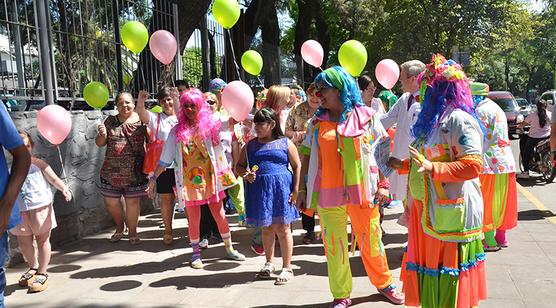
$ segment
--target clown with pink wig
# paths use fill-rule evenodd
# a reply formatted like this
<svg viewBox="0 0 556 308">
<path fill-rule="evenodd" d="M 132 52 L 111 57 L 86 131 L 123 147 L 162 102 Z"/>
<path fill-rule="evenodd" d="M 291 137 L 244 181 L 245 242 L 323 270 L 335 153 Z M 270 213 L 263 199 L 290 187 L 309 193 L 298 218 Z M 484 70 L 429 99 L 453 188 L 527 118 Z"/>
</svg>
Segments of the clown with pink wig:
<svg viewBox="0 0 556 308">
<path fill-rule="evenodd" d="M 198 269 L 203 267 L 199 244 L 200 238 L 200 206 L 208 206 L 216 222 L 227 252 L 227 258 L 238 261 L 245 261 L 245 256 L 233 249 L 230 230 L 222 204 L 225 194 L 224 190 L 237 184 L 236 180 L 226 157 L 224 149 L 220 143 L 221 125 L 220 119 L 212 113 L 201 91 L 197 89 L 193 89 L 181 95 L 178 113 L 177 112 L 178 123 L 170 132 L 154 176 L 160 175 L 164 170 L 175 162 L 176 166 L 178 198 L 180 206 L 186 208 L 189 221 L 189 237 L 193 251 L 191 266 Z M 155 187 L 149 187 L 150 191 Z"/>
<path fill-rule="evenodd" d="M 408 235 L 408 244 L 401 277 L 404 283 L 405 305 L 409 306 L 466 308 L 477 306 L 479 301 L 486 298 L 485 257 L 482 242 L 483 205 L 479 177 L 483 169 L 482 144 L 484 128 L 475 114 L 468 80 L 460 65 L 439 55 L 435 55 L 425 71 L 421 76 L 422 82 L 421 88 L 422 108 L 417 120 L 412 129 L 416 141 L 409 148 L 411 159 L 409 170 L 409 197 L 412 201 Z"/>
</svg>

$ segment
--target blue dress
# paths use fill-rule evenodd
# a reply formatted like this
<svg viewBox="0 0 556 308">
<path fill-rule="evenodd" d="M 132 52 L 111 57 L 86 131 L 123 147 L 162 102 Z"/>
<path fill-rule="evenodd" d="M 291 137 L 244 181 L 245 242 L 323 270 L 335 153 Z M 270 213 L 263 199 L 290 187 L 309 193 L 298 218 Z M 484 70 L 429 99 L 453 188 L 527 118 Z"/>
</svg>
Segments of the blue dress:
<svg viewBox="0 0 556 308">
<path fill-rule="evenodd" d="M 247 146 L 247 154 L 250 167 L 258 166 L 256 173 L 256 180 L 252 183 L 246 182 L 246 223 L 258 227 L 266 227 L 272 224 L 288 224 L 299 217 L 296 207 L 289 202 L 289 197 L 291 193 L 293 182 L 293 177 L 292 173 L 288 168 L 289 163 L 288 154 L 288 139 L 284 137 L 268 143 L 262 143 L 255 139 L 250 141 Z"/>
</svg>

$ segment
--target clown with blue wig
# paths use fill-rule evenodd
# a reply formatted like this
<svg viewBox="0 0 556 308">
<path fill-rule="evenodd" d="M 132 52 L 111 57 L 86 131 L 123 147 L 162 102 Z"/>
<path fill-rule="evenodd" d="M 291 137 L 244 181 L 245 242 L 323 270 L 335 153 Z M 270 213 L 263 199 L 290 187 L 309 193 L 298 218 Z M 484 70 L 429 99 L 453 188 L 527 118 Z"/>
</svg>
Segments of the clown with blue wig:
<svg viewBox="0 0 556 308">
<path fill-rule="evenodd" d="M 439 55 L 434 55 L 431 62 L 421 76 L 422 109 L 412 129 L 415 141 L 409 148 L 411 159 L 409 167 L 409 197 L 411 201 L 407 251 L 404 257 L 401 278 L 404 282 L 405 304 L 409 306 L 466 308 L 477 306 L 480 300 L 486 299 L 485 256 L 482 243 L 483 207 L 479 177 L 483 168 L 483 138 L 484 128 L 475 113 L 468 80 L 460 65 Z"/>
<path fill-rule="evenodd" d="M 297 204 L 302 209 L 316 209 L 323 229 L 323 240 L 326 254 L 330 289 L 334 298 L 333 307 L 342 308 L 351 305 L 352 278 L 349 259 L 347 228 L 348 216 L 352 226 L 352 250 L 357 245 L 361 252 L 361 257 L 370 281 L 380 292 L 395 304 L 403 304 L 404 298 L 393 283 L 382 241 L 379 206 L 388 199 L 389 183 L 380 172 L 373 154 L 376 144 L 387 135 L 374 110 L 364 104 L 355 80 L 341 67 L 337 66 L 325 70 L 316 77 L 314 81 L 321 104 L 308 126 L 300 151 L 303 157 L 301 182 Z"/>
</svg>

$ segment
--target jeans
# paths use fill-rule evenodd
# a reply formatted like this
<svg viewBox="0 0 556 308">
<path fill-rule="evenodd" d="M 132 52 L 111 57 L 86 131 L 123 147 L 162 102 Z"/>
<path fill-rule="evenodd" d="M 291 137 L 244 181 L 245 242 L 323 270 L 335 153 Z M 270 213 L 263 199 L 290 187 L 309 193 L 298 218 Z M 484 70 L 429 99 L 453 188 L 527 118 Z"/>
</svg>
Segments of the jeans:
<svg viewBox="0 0 556 308">
<path fill-rule="evenodd" d="M 3 235 L 0 238 L 0 293 L 0 308 L 4 308 L 4 290 L 6 286 L 6 279 L 4 267 L 3 267 L 6 262 L 8 258 L 8 233 L 6 230 Z"/>
<path fill-rule="evenodd" d="M 4 308 L 4 290 L 6 286 L 6 277 L 4 267 L 0 268 L 0 308 Z"/>
</svg>

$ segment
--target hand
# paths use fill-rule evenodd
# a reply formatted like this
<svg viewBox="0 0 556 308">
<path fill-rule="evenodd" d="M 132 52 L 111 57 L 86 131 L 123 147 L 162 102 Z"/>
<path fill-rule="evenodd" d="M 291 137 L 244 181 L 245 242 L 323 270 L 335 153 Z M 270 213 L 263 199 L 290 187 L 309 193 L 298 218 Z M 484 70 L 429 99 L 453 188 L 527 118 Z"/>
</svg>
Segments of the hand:
<svg viewBox="0 0 556 308">
<path fill-rule="evenodd" d="M 138 101 L 140 101 L 145 102 L 148 98 L 149 100 L 150 95 L 149 92 L 145 91 L 146 90 L 141 90 L 138 95 Z"/>
<path fill-rule="evenodd" d="M 375 199 L 378 203 L 379 204 L 383 204 L 389 201 L 389 192 L 387 189 L 383 188 L 379 188 L 376 193 L 375 195 Z"/>
<path fill-rule="evenodd" d="M 292 141 L 296 142 L 300 142 L 303 141 L 304 137 L 306 132 L 304 131 L 297 131 L 299 132 L 294 132 L 294 137 Z"/>
<path fill-rule="evenodd" d="M 248 171 L 244 177 L 244 179 L 246 179 L 249 183 L 253 183 L 256 179 L 256 173 L 252 171 Z"/>
<path fill-rule="evenodd" d="M 419 167 L 418 172 L 422 172 L 427 171 L 425 172 L 430 172 L 433 170 L 433 166 L 432 162 L 426 159 L 418 150 L 411 146 L 409 146 L 409 151 L 411 156 L 413 160 Z"/>
<path fill-rule="evenodd" d="M 148 183 L 147 188 L 144 190 L 146 191 L 149 198 L 153 199 L 155 196 L 156 190 L 155 188 L 156 182 L 157 181 L 151 178 Z"/>
<path fill-rule="evenodd" d="M 0 236 L 2 233 L 3 235 L 6 230 L 10 219 L 11 213 L 11 211 L 6 210 L 11 207 L 15 202 L 15 200 L 12 201 L 7 199 L 5 195 L 3 198 L 0 198 Z"/>
<path fill-rule="evenodd" d="M 98 127 L 98 132 L 99 136 L 103 137 L 104 138 L 108 137 L 107 136 L 107 130 L 105 125 L 103 124 L 99 124 Z"/>
<path fill-rule="evenodd" d="M 298 210 L 301 211 L 305 210 L 307 208 L 306 199 L 306 192 L 304 191 L 300 191 L 299 193 L 298 191 L 297 198 L 296 203 L 295 203 Z"/>
<path fill-rule="evenodd" d="M 69 188 L 65 188 L 62 192 L 63 195 L 66 202 L 67 202 L 71 201 L 72 197 L 72 194 Z"/>
<path fill-rule="evenodd" d="M 291 206 L 296 206 L 297 201 L 299 192 L 298 191 L 297 189 L 296 189 L 292 191 L 289 198 L 289 203 L 290 201 Z"/>
<path fill-rule="evenodd" d="M 403 165 L 403 161 L 399 159 L 394 157 L 390 157 L 388 161 L 388 163 L 389 167 L 396 170 L 400 169 Z"/>
</svg>

